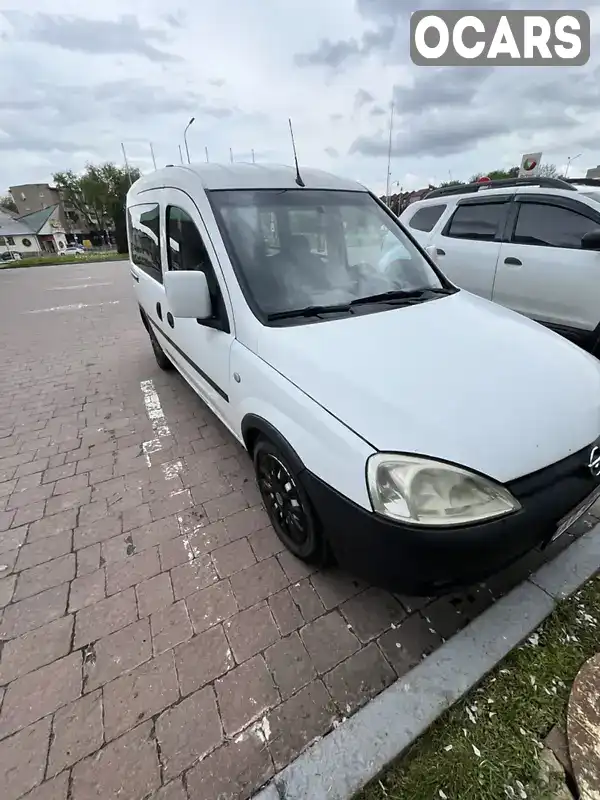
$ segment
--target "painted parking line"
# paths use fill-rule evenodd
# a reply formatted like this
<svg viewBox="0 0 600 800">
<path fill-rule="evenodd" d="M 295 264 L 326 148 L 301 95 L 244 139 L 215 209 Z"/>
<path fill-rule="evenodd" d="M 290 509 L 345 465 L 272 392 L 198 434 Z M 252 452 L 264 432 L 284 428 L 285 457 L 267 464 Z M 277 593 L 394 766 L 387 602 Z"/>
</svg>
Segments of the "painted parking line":
<svg viewBox="0 0 600 800">
<path fill-rule="evenodd" d="M 53 307 L 40 309 L 30 310 L 21 313 L 33 314 L 79 310 L 87 308 L 100 307 L 107 305 L 114 305 L 119 304 L 120 300 L 116 300 L 112 301 L 108 301 L 104 302 L 87 304 L 82 303 Z"/>
<path fill-rule="evenodd" d="M 52 287 L 48 287 L 48 291 L 56 291 L 71 290 L 111 286 L 114 284 L 111 282 L 104 282 L 100 283 L 90 283 L 80 284 L 65 286 Z"/>
</svg>

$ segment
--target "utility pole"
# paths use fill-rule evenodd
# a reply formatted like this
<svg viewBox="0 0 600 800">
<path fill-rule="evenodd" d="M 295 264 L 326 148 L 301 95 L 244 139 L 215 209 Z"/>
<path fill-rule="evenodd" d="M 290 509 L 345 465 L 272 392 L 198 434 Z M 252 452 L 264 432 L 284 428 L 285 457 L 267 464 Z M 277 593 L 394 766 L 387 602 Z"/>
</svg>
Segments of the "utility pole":
<svg viewBox="0 0 600 800">
<path fill-rule="evenodd" d="M 233 152 L 231 146 L 230 148 L 230 162 L 233 163 L 234 163 Z"/>
<path fill-rule="evenodd" d="M 129 182 L 130 188 L 132 184 L 132 182 L 131 174 L 126 154 L 124 143 L 122 141 L 121 145 L 125 164 L 126 170 L 128 176 Z"/>
<path fill-rule="evenodd" d="M 156 164 L 155 156 L 154 154 L 152 142 L 149 143 L 150 147 L 151 155 L 153 162 L 154 167 L 155 171 L 157 169 Z"/>
<path fill-rule="evenodd" d="M 185 163 L 184 162 L 183 157 L 181 146 L 182 145 L 178 145 L 180 157 L 181 164 Z"/>
<path fill-rule="evenodd" d="M 206 162 L 209 163 L 209 156 L 208 149 L 205 145 L 205 152 Z"/>
<path fill-rule="evenodd" d="M 390 118 L 389 136 L 388 155 L 388 161 L 386 185 L 386 200 L 388 207 L 390 202 L 390 189 L 391 167 L 392 145 L 393 128 L 394 110 L 394 101 L 392 98 Z"/>
<path fill-rule="evenodd" d="M 252 149 L 252 163 L 255 164 L 255 152 L 253 148 Z"/>
</svg>

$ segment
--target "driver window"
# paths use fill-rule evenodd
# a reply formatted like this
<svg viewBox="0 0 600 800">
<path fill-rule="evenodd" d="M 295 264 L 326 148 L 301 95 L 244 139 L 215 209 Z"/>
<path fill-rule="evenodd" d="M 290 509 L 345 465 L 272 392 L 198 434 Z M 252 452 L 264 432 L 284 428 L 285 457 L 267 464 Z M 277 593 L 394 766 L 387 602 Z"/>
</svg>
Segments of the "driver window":
<svg viewBox="0 0 600 800">
<path fill-rule="evenodd" d="M 223 302 L 217 278 L 201 235 L 195 223 L 189 214 L 181 208 L 174 206 L 168 206 L 166 212 L 167 258 L 169 270 L 199 270 L 205 273 L 210 294 L 218 314 L 226 318 Z"/>
<path fill-rule="evenodd" d="M 200 233 L 190 215 L 181 208 L 170 206 L 167 209 L 167 235 L 168 265 L 170 270 L 200 270 L 206 272 L 210 265 L 209 258 Z"/>
</svg>

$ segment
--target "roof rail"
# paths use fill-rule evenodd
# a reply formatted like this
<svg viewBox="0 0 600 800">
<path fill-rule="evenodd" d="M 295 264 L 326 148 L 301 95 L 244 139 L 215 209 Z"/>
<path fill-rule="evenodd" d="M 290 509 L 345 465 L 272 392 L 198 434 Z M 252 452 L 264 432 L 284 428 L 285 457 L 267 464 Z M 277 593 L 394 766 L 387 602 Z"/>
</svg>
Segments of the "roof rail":
<svg viewBox="0 0 600 800">
<path fill-rule="evenodd" d="M 531 178 L 518 178 L 496 179 L 485 182 L 474 182 L 463 185 L 454 185 L 435 189 L 428 193 L 423 199 L 430 199 L 448 195 L 476 193 L 483 189 L 516 187 L 517 186 L 538 186 L 544 188 L 551 188 L 571 190 L 576 191 L 576 189 L 571 183 L 559 178 L 539 177 L 533 177 Z"/>
<path fill-rule="evenodd" d="M 575 185 L 593 186 L 596 187 L 600 186 L 600 178 L 566 178 L 565 180 L 569 183 Z"/>
</svg>

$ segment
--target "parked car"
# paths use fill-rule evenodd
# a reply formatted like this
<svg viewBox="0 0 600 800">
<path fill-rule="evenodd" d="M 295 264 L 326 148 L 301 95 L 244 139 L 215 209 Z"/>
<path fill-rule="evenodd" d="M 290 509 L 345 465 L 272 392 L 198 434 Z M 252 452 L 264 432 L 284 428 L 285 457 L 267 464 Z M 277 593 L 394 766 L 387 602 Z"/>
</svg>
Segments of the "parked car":
<svg viewBox="0 0 600 800">
<path fill-rule="evenodd" d="M 127 193 L 127 219 L 133 287 L 159 368 L 177 370 L 253 458 L 257 482 L 267 513 L 281 542 L 298 558 L 321 565 L 332 559 L 368 579 L 404 592 L 428 594 L 479 581 L 529 551 L 563 534 L 600 494 L 600 361 L 535 322 L 454 286 L 380 201 L 364 187 L 321 171 L 269 165 L 202 165 L 169 167 L 139 179 Z"/>
<path fill-rule="evenodd" d="M 584 180 L 577 183 L 554 179 L 534 178 L 497 181 L 450 187 L 433 191 L 424 199 L 411 205 L 402 213 L 400 220 L 423 246 L 432 248 L 432 253 L 449 278 L 463 288 L 521 313 L 549 327 L 600 356 L 600 181 Z"/>
<path fill-rule="evenodd" d="M 6 251 L 0 254 L 0 258 L 2 261 L 21 260 L 21 256 L 20 253 L 12 251 Z"/>
<path fill-rule="evenodd" d="M 67 247 L 59 251 L 60 255 L 78 255 L 85 254 L 86 250 L 83 246 L 79 245 L 68 245 Z"/>
</svg>

